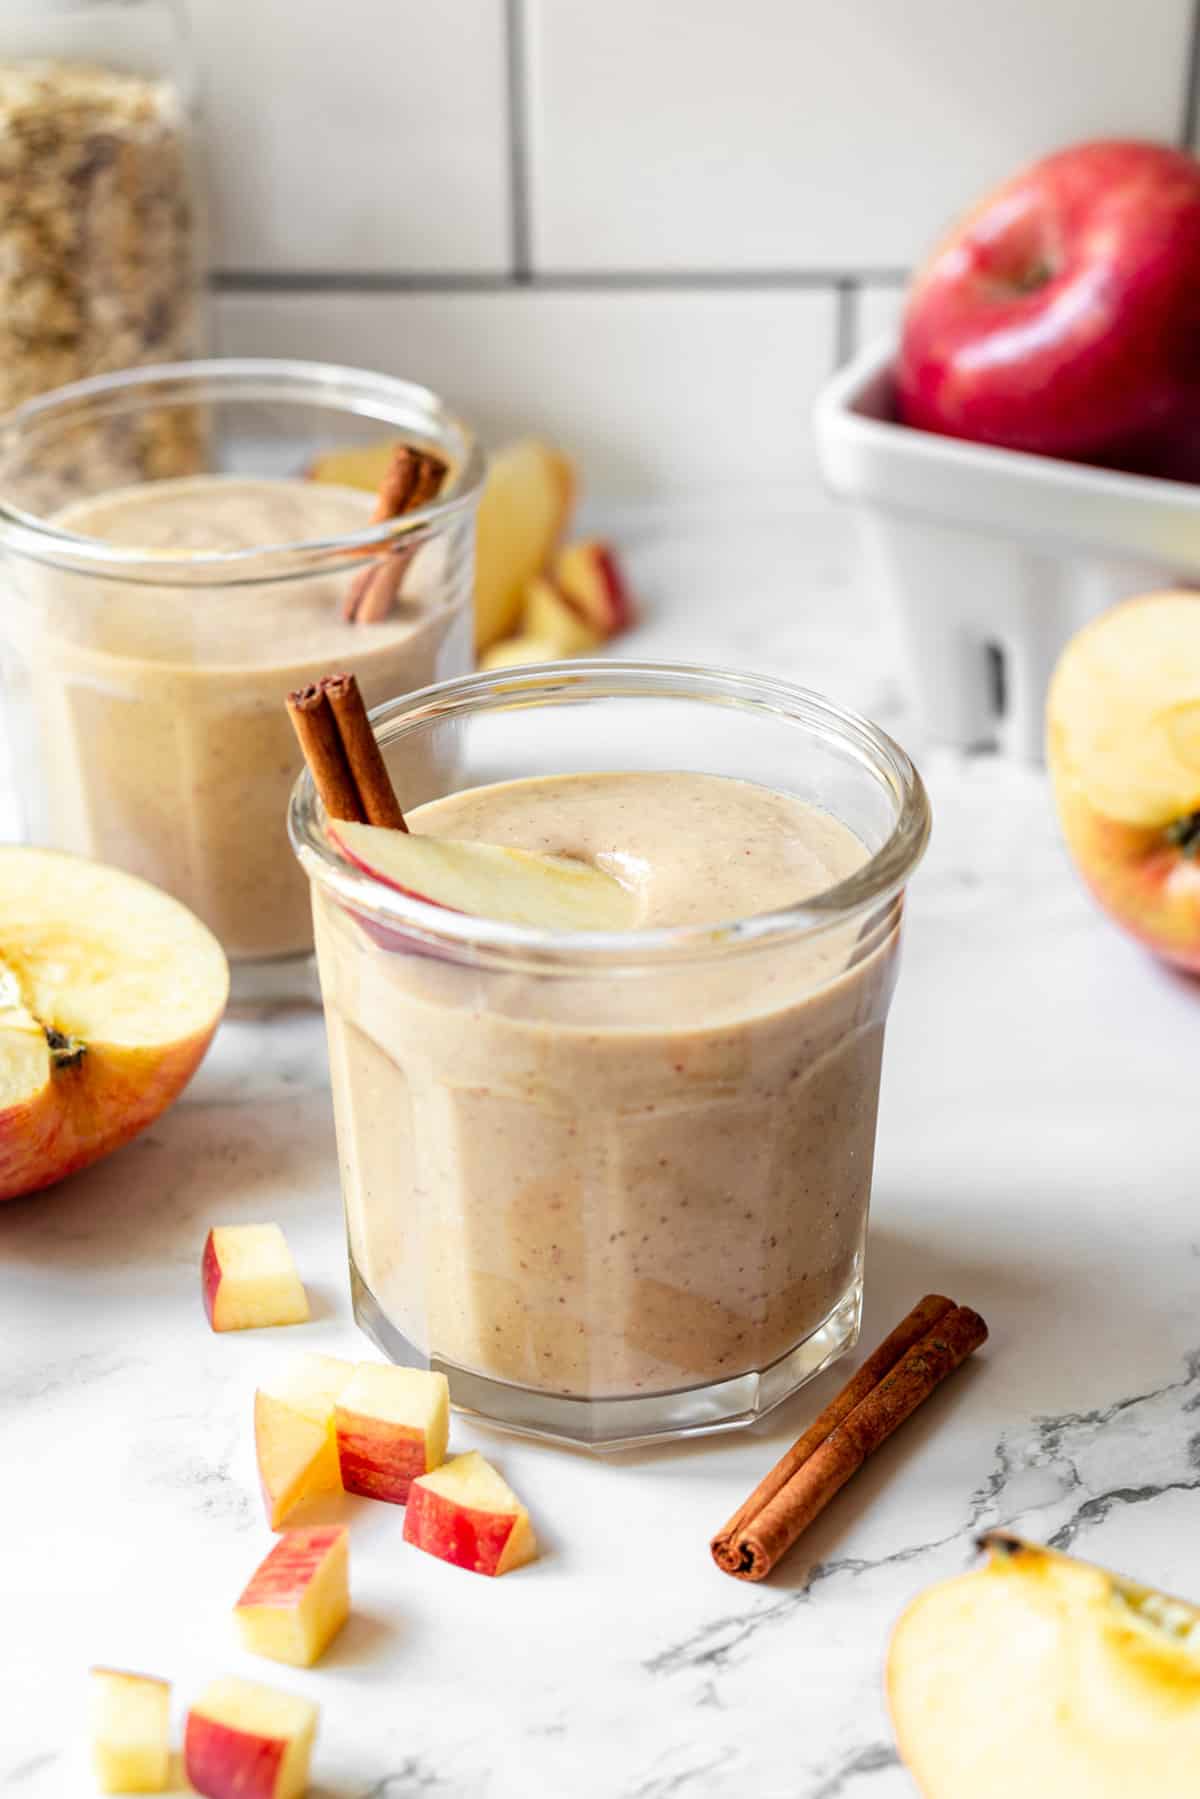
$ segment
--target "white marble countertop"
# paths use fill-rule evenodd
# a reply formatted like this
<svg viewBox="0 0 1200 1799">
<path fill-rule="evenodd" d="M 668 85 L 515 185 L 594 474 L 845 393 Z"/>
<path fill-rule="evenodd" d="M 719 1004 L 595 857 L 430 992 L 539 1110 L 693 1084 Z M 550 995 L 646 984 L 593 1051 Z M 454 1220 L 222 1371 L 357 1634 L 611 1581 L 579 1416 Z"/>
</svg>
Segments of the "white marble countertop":
<svg viewBox="0 0 1200 1799">
<path fill-rule="evenodd" d="M 17 1799 L 76 1799 L 92 1790 L 81 1749 L 84 1671 L 94 1659 L 171 1676 L 179 1710 L 210 1676 L 228 1672 L 279 1682 L 322 1703 L 313 1790 L 328 1799 L 675 1799 L 897 1799 L 913 1790 L 896 1760 L 880 1690 L 885 1642 L 898 1611 L 924 1584 L 969 1565 L 977 1529 L 1002 1522 L 1184 1593 L 1200 1593 L 1195 1493 L 1200 1490 L 1200 1209 L 1197 1205 L 1195 1072 L 1200 993 L 1134 949 L 1092 911 L 1064 860 L 1041 774 L 986 759 L 925 752 L 905 718 L 884 629 L 853 582 L 847 522 L 814 496 L 771 518 L 716 518 L 705 508 L 625 515 L 620 529 L 649 617 L 624 650 L 769 669 L 828 691 L 897 730 L 922 761 L 935 805 L 934 843 L 911 893 L 906 954 L 888 1037 L 868 1271 L 865 1349 L 926 1289 L 946 1290 L 986 1314 L 992 1340 L 867 1467 L 766 1585 L 747 1587 L 715 1571 L 707 1537 L 847 1374 L 854 1357 L 748 1433 L 602 1461 L 455 1425 L 455 1443 L 486 1447 L 531 1507 L 545 1554 L 533 1568 L 498 1583 L 471 1577 L 401 1547 L 399 1512 L 358 1500 L 352 1504 L 355 1616 L 318 1669 L 300 1674 L 241 1654 L 227 1611 L 269 1541 L 254 1476 L 250 1397 L 257 1376 L 294 1346 L 356 1353 L 344 1269 L 335 1157 L 320 1018 L 300 1012 L 263 1024 L 229 1023 L 183 1102 L 119 1157 L 56 1190 L 0 1210 L 0 1588 L 5 1650 L 0 1702 L 0 1791 Z M 198 1300 L 198 1256 L 209 1223 L 273 1218 L 283 1223 L 309 1281 L 317 1321 L 298 1332 L 212 1336 Z"/>
</svg>

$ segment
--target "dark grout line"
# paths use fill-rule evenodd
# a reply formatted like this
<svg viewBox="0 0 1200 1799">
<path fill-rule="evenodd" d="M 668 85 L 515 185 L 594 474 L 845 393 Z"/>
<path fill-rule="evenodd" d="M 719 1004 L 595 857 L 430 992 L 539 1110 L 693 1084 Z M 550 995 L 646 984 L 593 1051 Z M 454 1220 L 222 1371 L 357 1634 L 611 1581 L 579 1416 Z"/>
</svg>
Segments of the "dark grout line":
<svg viewBox="0 0 1200 1799">
<path fill-rule="evenodd" d="M 1193 0 L 1188 50 L 1187 76 L 1185 85 L 1181 129 L 1181 144 L 1184 149 L 1193 149 L 1196 145 L 1197 132 L 1200 127 L 1200 0 Z"/>
<path fill-rule="evenodd" d="M 835 369 L 840 369 L 852 358 L 858 346 L 858 286 L 850 280 L 840 280 L 835 288 L 837 298 L 835 328 L 834 361 Z"/>
<path fill-rule="evenodd" d="M 303 270 L 269 271 L 217 269 L 212 275 L 212 285 L 218 293 L 310 294 L 331 293 L 501 293 L 529 290 L 581 293 L 619 291 L 657 292 L 828 291 L 872 283 L 901 285 L 908 277 L 899 269 L 831 270 L 711 270 L 669 271 L 631 270 L 597 271 L 529 271 L 526 276 L 445 271 L 393 272 L 377 270 L 341 271 Z"/>
<path fill-rule="evenodd" d="M 532 254 L 529 176 L 527 32 L 523 0 L 505 0 L 506 87 L 507 93 L 509 202 L 510 210 L 510 250 L 513 281 L 519 285 L 529 285 L 532 273 Z"/>
</svg>

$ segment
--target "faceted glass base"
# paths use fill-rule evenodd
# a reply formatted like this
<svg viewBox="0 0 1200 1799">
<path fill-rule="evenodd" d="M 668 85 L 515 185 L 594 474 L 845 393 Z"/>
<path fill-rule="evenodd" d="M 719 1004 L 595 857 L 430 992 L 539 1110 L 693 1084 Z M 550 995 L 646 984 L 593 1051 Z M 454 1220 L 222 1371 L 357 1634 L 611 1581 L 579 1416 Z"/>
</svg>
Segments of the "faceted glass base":
<svg viewBox="0 0 1200 1799">
<path fill-rule="evenodd" d="M 495 1380 L 420 1352 L 392 1325 L 351 1261 L 351 1284 L 355 1318 L 360 1327 L 390 1360 L 410 1367 L 431 1368 L 447 1375 L 454 1409 L 503 1430 L 601 1452 L 632 1448 L 667 1440 L 743 1428 L 757 1421 L 854 1346 L 859 1336 L 862 1304 L 861 1273 L 816 1330 L 767 1368 L 721 1382 L 652 1395 L 593 1399 L 567 1398 Z"/>
</svg>

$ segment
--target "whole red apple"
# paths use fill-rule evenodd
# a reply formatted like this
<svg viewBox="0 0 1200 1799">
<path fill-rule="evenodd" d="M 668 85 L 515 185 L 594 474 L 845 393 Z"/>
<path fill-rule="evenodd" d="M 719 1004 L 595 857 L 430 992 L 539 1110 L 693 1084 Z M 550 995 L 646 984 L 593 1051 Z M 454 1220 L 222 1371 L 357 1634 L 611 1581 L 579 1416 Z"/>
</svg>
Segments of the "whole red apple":
<svg viewBox="0 0 1200 1799">
<path fill-rule="evenodd" d="M 1010 448 L 1070 458 L 1145 463 L 1156 441 L 1188 436 L 1200 422 L 1200 162 L 1183 152 L 1134 140 L 1082 144 L 1036 162 L 995 191 L 956 226 L 915 279 L 908 298 L 896 375 L 899 416 L 915 427 Z"/>
</svg>

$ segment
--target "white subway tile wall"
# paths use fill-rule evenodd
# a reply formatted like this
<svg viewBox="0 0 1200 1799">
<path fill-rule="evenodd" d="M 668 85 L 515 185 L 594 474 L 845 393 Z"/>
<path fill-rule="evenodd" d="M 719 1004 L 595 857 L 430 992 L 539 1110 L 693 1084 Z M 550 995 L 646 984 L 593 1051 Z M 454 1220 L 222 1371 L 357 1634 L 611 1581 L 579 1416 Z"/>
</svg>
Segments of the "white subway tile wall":
<svg viewBox="0 0 1200 1799">
<path fill-rule="evenodd" d="M 439 8 L 409 0 L 256 0 L 252 32 L 245 0 L 193 0 L 208 130 L 221 348 L 246 353 L 296 352 L 397 369 L 447 391 L 493 441 L 521 428 L 552 431 L 583 455 L 587 477 L 604 489 L 666 491 L 715 482 L 792 479 L 811 465 L 807 417 L 816 386 L 859 343 L 894 325 L 905 274 L 951 216 L 1021 160 L 1085 135 L 1133 134 L 1189 144 L 1195 140 L 1200 0 L 1010 0 L 1001 8 L 933 0 L 742 0 L 736 9 L 713 0 L 461 0 Z"/>
<path fill-rule="evenodd" d="M 500 274 L 510 267 L 506 18 L 501 0 L 456 0 L 439 8 L 423 0 L 192 0 L 214 200 L 214 255 L 220 269 L 338 273 L 421 270 Z"/>
<path fill-rule="evenodd" d="M 554 292 L 517 288 L 499 293 L 225 294 L 218 299 L 220 345 L 228 355 L 263 353 L 325 358 L 418 378 L 444 395 L 492 443 L 528 430 L 557 439 L 576 456 L 589 491 L 619 495 L 731 485 L 785 484 L 811 467 L 808 421 L 810 402 L 829 371 L 835 297 L 825 291 Z"/>
</svg>

